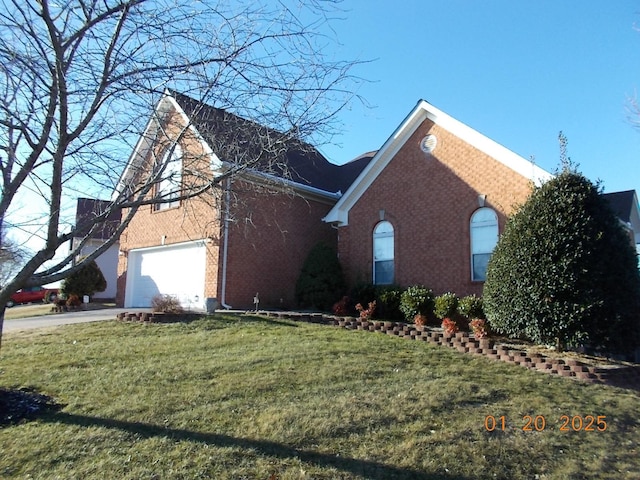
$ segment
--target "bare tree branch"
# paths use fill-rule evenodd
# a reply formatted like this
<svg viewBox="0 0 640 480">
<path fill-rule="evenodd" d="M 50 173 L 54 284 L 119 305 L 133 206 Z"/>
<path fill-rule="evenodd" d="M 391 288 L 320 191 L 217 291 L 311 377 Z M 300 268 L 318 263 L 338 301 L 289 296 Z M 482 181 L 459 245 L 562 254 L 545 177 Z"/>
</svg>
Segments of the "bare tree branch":
<svg viewBox="0 0 640 480">
<path fill-rule="evenodd" d="M 339 11 L 335 0 L 302 0 L 296 9 L 268 0 L 247 3 L 222 0 L 191 1 L 169 0 L 74 0 L 53 3 L 48 0 L 6 0 L 0 7 L 0 174 L 2 193 L 0 200 L 0 239 L 8 226 L 29 231 L 44 238 L 42 243 L 0 290 L 0 335 L 6 301 L 17 288 L 56 281 L 100 255 L 113 244 L 140 207 L 175 201 L 175 195 L 158 195 L 158 186 L 173 179 L 166 153 L 194 133 L 194 124 L 183 125 L 179 132 L 169 127 L 170 113 L 153 110 L 165 91 L 184 92 L 196 100 L 190 111 L 191 123 L 214 124 L 216 131 L 199 131 L 224 167 L 215 171 L 202 167 L 212 162 L 212 152 L 184 158 L 179 198 L 209 197 L 216 202 L 227 179 L 249 170 L 283 176 L 290 173 L 285 154 L 290 147 L 308 148 L 307 141 L 331 136 L 338 113 L 353 97 L 358 80 L 351 72 L 356 62 L 331 59 L 330 17 Z M 75 250 L 60 256 L 60 249 L 73 238 L 84 238 L 77 244 L 83 246 L 95 225 L 122 209 L 122 222 L 108 242 L 74 266 Z M 108 211 L 93 218 L 93 225 L 74 225 L 70 212 L 77 196 L 112 197 Z M 165 145 L 164 151 L 145 150 L 146 154 L 134 159 L 138 147 L 152 144 Z M 36 217 L 43 223 L 37 232 L 30 227 Z M 153 129 L 153 138 L 142 137 Z M 158 116 L 145 122 L 154 111 Z"/>
</svg>

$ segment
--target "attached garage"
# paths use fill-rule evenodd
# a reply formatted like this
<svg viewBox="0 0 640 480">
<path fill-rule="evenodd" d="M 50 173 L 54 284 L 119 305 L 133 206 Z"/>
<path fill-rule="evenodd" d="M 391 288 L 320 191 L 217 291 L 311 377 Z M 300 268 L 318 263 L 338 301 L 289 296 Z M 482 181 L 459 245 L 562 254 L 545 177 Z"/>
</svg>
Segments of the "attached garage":
<svg viewBox="0 0 640 480">
<path fill-rule="evenodd" d="M 193 309 L 204 309 L 205 300 L 204 295 L 206 255 L 205 242 L 199 241 L 166 246 L 131 250 L 128 255 L 128 268 L 126 280 L 125 300 L 124 304 L 125 308 L 144 307 L 150 307 L 153 297 L 159 294 L 166 294 L 174 296 L 178 299 L 184 308 Z"/>
</svg>

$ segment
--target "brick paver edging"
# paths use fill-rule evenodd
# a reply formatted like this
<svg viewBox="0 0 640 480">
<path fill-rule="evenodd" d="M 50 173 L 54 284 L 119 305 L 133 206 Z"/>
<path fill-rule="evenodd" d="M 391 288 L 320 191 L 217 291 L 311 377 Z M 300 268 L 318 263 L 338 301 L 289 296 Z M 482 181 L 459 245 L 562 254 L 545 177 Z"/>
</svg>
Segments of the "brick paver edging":
<svg viewBox="0 0 640 480">
<path fill-rule="evenodd" d="M 476 339 L 469 332 L 459 332 L 452 336 L 447 336 L 442 330 L 398 322 L 372 320 L 368 321 L 353 317 L 342 317 L 333 315 L 267 311 L 265 312 L 251 312 L 262 315 L 336 326 L 348 329 L 376 332 L 402 338 L 427 342 L 455 349 L 459 352 L 485 356 L 487 358 L 510 363 L 541 372 L 584 381 L 640 390 L 640 365 L 633 366 L 614 364 L 599 366 L 590 365 L 575 359 L 566 359 L 549 357 L 538 353 L 527 354 L 527 352 L 496 343 L 493 339 Z"/>
<path fill-rule="evenodd" d="M 291 320 L 330 325 L 348 329 L 374 332 L 414 340 L 423 341 L 455 349 L 460 352 L 483 356 L 487 358 L 510 363 L 541 372 L 589 382 L 640 390 L 640 365 L 628 365 L 609 363 L 597 366 L 587 364 L 576 359 L 566 359 L 549 357 L 538 353 L 528 353 L 496 342 L 491 339 L 476 339 L 469 332 L 459 332 L 454 335 L 446 335 L 442 330 L 398 322 L 372 320 L 368 321 L 353 317 L 346 317 L 316 313 L 305 313 L 282 311 L 259 311 L 255 312 L 236 312 L 243 314 L 247 313 Z M 201 317 L 203 314 L 170 314 L 122 313 L 117 315 L 117 319 L 121 321 L 166 322 L 183 321 Z"/>
</svg>

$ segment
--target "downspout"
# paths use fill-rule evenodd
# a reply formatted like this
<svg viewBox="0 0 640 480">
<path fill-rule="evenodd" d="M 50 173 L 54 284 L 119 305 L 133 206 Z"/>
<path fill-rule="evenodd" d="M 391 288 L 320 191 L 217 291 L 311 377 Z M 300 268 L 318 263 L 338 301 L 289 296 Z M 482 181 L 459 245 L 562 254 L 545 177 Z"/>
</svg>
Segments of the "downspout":
<svg viewBox="0 0 640 480">
<path fill-rule="evenodd" d="M 228 252 L 228 237 L 230 217 L 230 196 L 231 180 L 229 177 L 226 181 L 225 192 L 223 226 L 223 247 L 222 268 L 221 291 L 221 306 L 226 309 L 231 309 L 232 307 L 226 303 L 227 266 Z"/>
</svg>

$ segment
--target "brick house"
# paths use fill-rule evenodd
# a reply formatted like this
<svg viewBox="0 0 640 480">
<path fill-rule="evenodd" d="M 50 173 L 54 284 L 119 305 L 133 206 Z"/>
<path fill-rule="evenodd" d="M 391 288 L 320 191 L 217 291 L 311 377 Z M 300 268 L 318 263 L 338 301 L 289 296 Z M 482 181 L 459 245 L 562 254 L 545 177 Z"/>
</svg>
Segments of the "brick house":
<svg viewBox="0 0 640 480">
<path fill-rule="evenodd" d="M 179 190 L 188 185 L 197 185 L 198 178 L 212 178 L 234 167 L 232 159 L 254 149 L 258 158 L 266 146 L 255 143 L 257 137 L 273 135 L 277 133 L 175 92 L 166 92 L 159 102 L 120 179 L 118 188 L 130 188 L 161 159 L 171 156 L 166 168 L 175 171 L 148 194 L 153 198 L 162 198 L 164 203 L 141 206 L 121 236 L 118 263 L 118 304 L 127 307 L 149 307 L 153 297 L 159 294 L 169 294 L 178 298 L 183 306 L 193 309 L 205 309 L 215 302 L 225 308 L 252 308 L 254 296 L 259 293 L 260 308 L 283 308 L 295 306 L 294 295 L 295 284 L 303 263 L 312 247 L 321 241 L 335 247 L 337 239 L 333 227 L 321 220 L 366 164 L 366 158 L 341 166 L 331 164 L 314 148 L 299 142 L 287 142 L 280 153 L 285 161 L 266 168 L 250 168 L 234 175 L 209 194 L 178 201 L 172 201 L 171 182 Z M 263 160 L 258 159 L 256 167 L 265 167 Z M 234 151 L 240 145 L 245 151 Z"/>
<path fill-rule="evenodd" d="M 509 215 L 527 199 L 534 185 L 539 185 L 553 176 L 549 173 L 427 103 L 421 100 L 377 152 L 370 152 L 342 166 L 331 164 L 313 147 L 296 145 L 284 152 L 286 175 L 281 166 L 267 171 L 249 168 L 223 184 L 214 199 L 197 196 L 183 201 L 141 207 L 120 239 L 118 303 L 127 307 L 147 307 L 157 293 L 173 294 L 188 308 L 206 308 L 206 299 L 215 299 L 222 307 L 252 308 L 254 295 L 259 292 L 260 308 L 295 308 L 295 283 L 308 252 L 320 240 L 336 248 L 349 284 L 365 283 L 409 285 L 422 283 L 438 293 L 452 291 L 459 295 L 481 294 L 487 262 Z M 120 184 L 135 183 L 136 176 L 156 159 L 168 155 L 157 133 L 189 125 L 189 134 L 179 139 L 181 184 L 193 169 L 203 177 L 214 176 L 227 169 L 234 152 L 224 150 L 229 146 L 252 149 L 252 136 L 245 133 L 265 128 L 243 120 L 224 112 L 173 92 L 167 92 L 159 103 L 122 176 Z M 233 122 L 246 134 L 237 134 Z"/>
<path fill-rule="evenodd" d="M 120 221 L 120 213 L 115 211 L 108 216 L 105 222 L 97 223 L 92 229 L 89 227 L 80 229 L 71 241 L 71 251 L 77 252 L 73 264 L 83 257 L 91 254 L 101 246 L 113 235 Z M 117 270 L 119 246 L 117 241 L 106 251 L 95 259 L 107 283 L 107 287 L 104 292 L 96 292 L 92 300 L 113 300 L 117 293 Z M 86 198 L 77 198 L 75 224 L 79 229 L 82 224 L 93 224 L 95 217 L 102 214 L 108 210 L 110 205 L 109 201 Z"/>
<path fill-rule="evenodd" d="M 366 282 L 403 285 L 424 284 L 438 294 L 451 291 L 459 295 L 481 294 L 488 260 L 508 215 L 527 198 L 534 184 L 539 184 L 552 177 L 549 173 L 456 120 L 424 101 L 420 101 L 379 150 L 350 187 L 323 220 L 337 227 L 339 256 L 349 283 Z"/>
<path fill-rule="evenodd" d="M 624 229 L 627 231 L 631 241 L 640 256 L 640 208 L 637 194 L 635 190 L 629 190 L 618 192 L 608 193 L 603 195 L 609 202 L 612 209 L 619 219 Z M 639 269 L 640 267 L 640 258 L 639 260 Z"/>
</svg>

